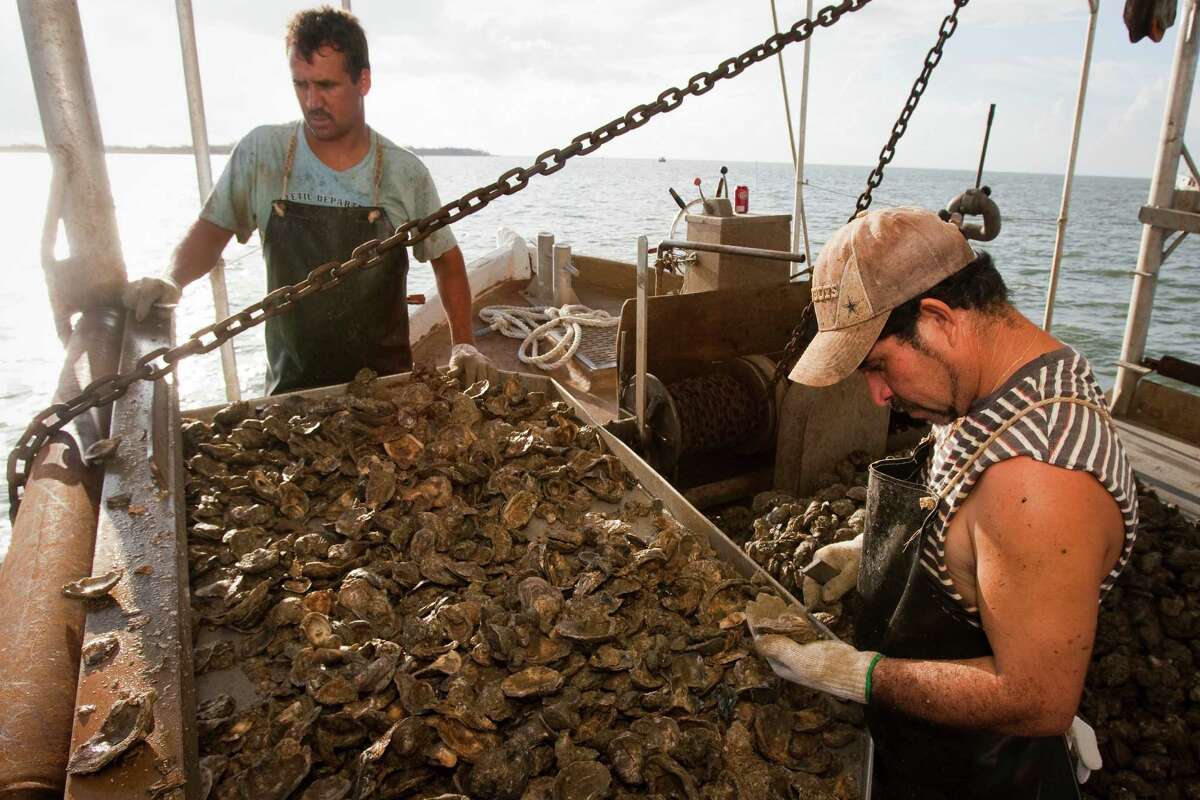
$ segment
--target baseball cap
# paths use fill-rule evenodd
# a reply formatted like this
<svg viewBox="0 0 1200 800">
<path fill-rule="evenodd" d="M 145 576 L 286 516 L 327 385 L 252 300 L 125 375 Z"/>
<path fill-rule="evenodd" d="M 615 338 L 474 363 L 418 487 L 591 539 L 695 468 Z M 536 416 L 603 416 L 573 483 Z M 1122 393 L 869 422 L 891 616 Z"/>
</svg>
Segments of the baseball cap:
<svg viewBox="0 0 1200 800">
<path fill-rule="evenodd" d="M 863 213 L 834 233 L 816 259 L 811 286 L 811 299 L 819 331 L 788 376 L 794 381 L 811 386 L 828 386 L 843 380 L 861 364 L 878 338 L 892 309 L 919 295 L 969 264 L 977 256 L 955 224 L 941 220 L 933 211 L 912 207 L 901 207 Z"/>
</svg>

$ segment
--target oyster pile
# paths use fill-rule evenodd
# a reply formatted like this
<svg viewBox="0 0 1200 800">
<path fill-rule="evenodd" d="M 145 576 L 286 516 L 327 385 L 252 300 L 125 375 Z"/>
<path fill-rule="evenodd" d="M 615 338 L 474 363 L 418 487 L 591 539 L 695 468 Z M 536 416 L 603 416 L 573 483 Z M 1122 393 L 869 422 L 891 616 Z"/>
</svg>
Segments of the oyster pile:
<svg viewBox="0 0 1200 800">
<path fill-rule="evenodd" d="M 1129 800 L 1136 798 L 1200 798 L 1200 621 L 1200 525 L 1187 521 L 1175 507 L 1162 503 L 1151 491 L 1139 491 L 1139 534 L 1130 560 L 1117 583 L 1103 601 L 1080 714 L 1095 727 L 1104 765 L 1082 788 L 1084 797 Z"/>
<path fill-rule="evenodd" d="M 857 776 L 847 765 L 858 751 L 861 710 L 780 681 L 754 653 L 743 609 L 761 590 L 720 561 L 702 536 L 687 531 L 655 503 L 627 499 L 634 482 L 592 427 L 581 426 L 567 405 L 525 390 L 515 378 L 472 398 L 440 374 L 418 373 L 408 382 L 386 386 L 363 373 L 342 396 L 285 400 L 257 409 L 233 403 L 208 422 L 185 421 L 190 574 L 198 676 L 202 797 L 325 800 L 355 797 L 555 798 L 857 798 Z M 250 703 L 211 691 L 232 678 L 249 679 L 261 700 Z"/>
<path fill-rule="evenodd" d="M 755 496 L 749 506 L 729 506 L 712 515 L 711 519 L 729 537 L 742 545 L 747 554 L 795 597 L 801 597 L 803 576 L 801 570 L 812 562 L 815 551 L 823 545 L 852 539 L 862 532 L 865 521 L 865 510 L 868 457 L 864 453 L 856 452 L 838 464 L 834 472 L 819 476 L 813 496 L 799 498 L 783 491 L 766 491 Z M 856 603 L 856 596 L 852 593 L 840 603 L 820 610 L 818 616 L 842 638 L 848 637 L 853 608 L 848 614 L 845 605 Z"/>
<path fill-rule="evenodd" d="M 1089 671 L 1079 712 L 1095 729 L 1104 764 L 1081 789 L 1085 798 L 1113 800 L 1200 798 L 1200 596 L 1200 526 L 1144 488 L 1139 493 L 1140 525 L 1134 552 L 1119 581 L 1102 603 Z M 813 498 L 796 499 L 779 492 L 760 493 L 749 507 L 730 506 L 712 517 L 730 537 L 744 542 L 745 550 L 793 593 L 799 596 L 798 575 L 819 545 L 849 537 L 863 524 L 866 476 L 861 460 L 853 459 L 840 466 L 836 481 L 831 475 Z M 857 597 L 853 589 L 829 618 L 817 613 L 840 637 L 852 639 L 850 624 Z"/>
</svg>

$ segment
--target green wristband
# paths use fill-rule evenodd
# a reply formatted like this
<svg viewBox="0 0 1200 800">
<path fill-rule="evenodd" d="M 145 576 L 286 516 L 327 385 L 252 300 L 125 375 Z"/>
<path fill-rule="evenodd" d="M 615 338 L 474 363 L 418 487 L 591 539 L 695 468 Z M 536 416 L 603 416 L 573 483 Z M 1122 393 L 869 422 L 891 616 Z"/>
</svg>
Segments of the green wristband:
<svg viewBox="0 0 1200 800">
<path fill-rule="evenodd" d="M 871 699 L 872 691 L 873 673 L 877 665 L 885 656 L 881 653 L 876 653 L 869 664 L 866 675 L 865 686 L 865 693 L 866 703 L 869 704 Z"/>
</svg>

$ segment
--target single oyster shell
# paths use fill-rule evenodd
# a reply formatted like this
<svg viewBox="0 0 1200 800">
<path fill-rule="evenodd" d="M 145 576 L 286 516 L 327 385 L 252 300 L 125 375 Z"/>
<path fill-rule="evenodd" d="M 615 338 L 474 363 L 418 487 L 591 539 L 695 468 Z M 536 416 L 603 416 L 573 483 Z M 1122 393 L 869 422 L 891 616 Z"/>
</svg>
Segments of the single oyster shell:
<svg viewBox="0 0 1200 800">
<path fill-rule="evenodd" d="M 253 769 L 247 770 L 241 777 L 239 785 L 241 796 L 244 800 L 286 800 L 304 780 L 311 768 L 313 755 L 309 749 L 293 739 L 285 738 L 278 743 L 267 758 Z"/>
<path fill-rule="evenodd" d="M 110 438 L 102 439 L 95 442 L 87 448 L 83 455 L 83 460 L 86 465 L 91 466 L 104 463 L 110 459 L 118 450 L 123 437 L 117 436 Z"/>
<path fill-rule="evenodd" d="M 110 658 L 118 649 L 119 643 L 116 633 L 110 633 L 95 637 L 82 647 L 81 653 L 84 666 L 93 667 Z"/>
<path fill-rule="evenodd" d="M 100 771 L 145 738 L 154 726 L 153 704 L 155 699 L 154 690 L 117 701 L 95 734 L 82 744 L 71 754 L 67 767 L 69 774 L 88 774 Z"/>
<path fill-rule="evenodd" d="M 504 679 L 501 683 L 501 689 L 506 696 L 516 698 L 545 695 L 554 693 L 563 685 L 564 679 L 562 673 L 550 668 L 542 666 L 530 666 Z"/>
<path fill-rule="evenodd" d="M 763 592 L 759 594 L 755 600 L 747 604 L 745 609 L 746 621 L 752 633 L 756 636 L 767 634 L 779 634 L 788 636 L 801 643 L 816 641 L 819 637 L 802 610 L 789 605 L 777 596 Z"/>
<path fill-rule="evenodd" d="M 608 767 L 597 761 L 575 761 L 559 772 L 554 784 L 554 795 L 557 800 L 601 800 L 610 796 L 612 789 L 612 779 Z"/>
<path fill-rule="evenodd" d="M 120 569 L 110 571 L 101 575 L 86 577 L 62 586 L 62 594 L 68 598 L 80 600 L 94 600 L 106 597 L 119 581 L 123 573 Z"/>
</svg>

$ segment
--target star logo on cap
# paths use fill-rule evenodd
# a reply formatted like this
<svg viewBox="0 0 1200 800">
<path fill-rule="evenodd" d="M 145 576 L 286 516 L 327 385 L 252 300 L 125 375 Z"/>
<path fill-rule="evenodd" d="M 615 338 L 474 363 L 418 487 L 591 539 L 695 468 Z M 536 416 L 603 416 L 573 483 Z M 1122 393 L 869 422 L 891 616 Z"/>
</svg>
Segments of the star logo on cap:
<svg viewBox="0 0 1200 800">
<path fill-rule="evenodd" d="M 845 308 L 849 314 L 853 315 L 857 314 L 858 303 L 852 299 L 848 299 L 845 304 Z"/>
</svg>

